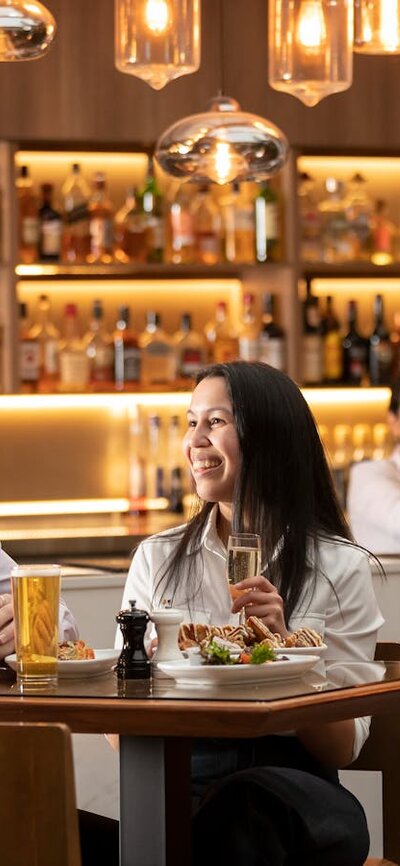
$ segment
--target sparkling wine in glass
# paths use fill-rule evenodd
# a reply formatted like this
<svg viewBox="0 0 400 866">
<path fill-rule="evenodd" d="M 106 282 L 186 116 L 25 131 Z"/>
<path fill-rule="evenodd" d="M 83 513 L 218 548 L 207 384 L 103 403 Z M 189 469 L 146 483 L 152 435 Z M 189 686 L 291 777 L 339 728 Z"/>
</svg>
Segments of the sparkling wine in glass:
<svg viewBox="0 0 400 866">
<path fill-rule="evenodd" d="M 238 590 L 235 585 L 246 578 L 258 576 L 261 570 L 261 537 L 253 533 L 236 533 L 229 536 L 227 548 L 227 575 L 232 601 L 248 590 Z M 243 608 L 240 612 L 240 622 L 243 623 L 246 617 L 245 611 Z"/>
</svg>

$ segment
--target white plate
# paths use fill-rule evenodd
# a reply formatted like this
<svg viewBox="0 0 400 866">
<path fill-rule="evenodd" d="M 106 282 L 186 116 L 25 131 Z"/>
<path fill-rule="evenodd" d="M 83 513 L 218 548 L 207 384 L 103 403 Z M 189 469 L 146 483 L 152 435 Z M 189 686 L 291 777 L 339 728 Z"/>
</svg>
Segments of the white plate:
<svg viewBox="0 0 400 866">
<path fill-rule="evenodd" d="M 103 674 L 111 670 L 118 660 L 120 654 L 120 650 L 110 649 L 94 649 L 95 659 L 69 660 L 58 660 L 58 674 L 60 678 L 74 678 L 89 677 Z M 17 669 L 16 655 L 12 654 L 5 657 L 5 661 L 15 672 Z"/>
<path fill-rule="evenodd" d="M 256 665 L 249 664 L 243 665 L 191 665 L 187 659 L 181 662 L 160 662 L 159 667 L 166 675 L 172 678 L 180 685 L 200 686 L 242 684 L 246 685 L 270 681 L 287 680 L 299 677 L 317 663 L 320 658 L 316 655 L 298 656 L 292 655 L 288 659 Z"/>
<path fill-rule="evenodd" d="M 277 653 L 291 656 L 293 655 L 297 655 L 301 656 L 306 655 L 317 655 L 319 656 L 325 653 L 327 649 L 327 644 L 322 644 L 321 646 L 313 647 L 315 646 L 295 647 L 284 647 L 277 649 Z"/>
</svg>

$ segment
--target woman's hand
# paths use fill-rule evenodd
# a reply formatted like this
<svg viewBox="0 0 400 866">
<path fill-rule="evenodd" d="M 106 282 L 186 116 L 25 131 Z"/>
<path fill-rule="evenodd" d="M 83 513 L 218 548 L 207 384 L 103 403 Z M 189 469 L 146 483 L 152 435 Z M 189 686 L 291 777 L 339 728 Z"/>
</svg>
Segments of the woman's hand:
<svg viewBox="0 0 400 866">
<path fill-rule="evenodd" d="M 14 616 L 13 611 L 12 598 L 10 594 L 0 595 L 0 661 L 13 652 L 15 648 L 14 625 Z"/>
<path fill-rule="evenodd" d="M 234 589 L 240 591 L 240 595 L 234 601 L 232 607 L 232 613 L 238 613 L 241 609 L 245 608 L 246 616 L 256 616 L 263 621 L 270 630 L 275 633 L 279 633 L 283 639 L 289 634 L 285 622 L 283 608 L 283 600 L 274 586 L 266 577 L 259 575 L 255 577 L 248 578 L 234 585 Z"/>
</svg>

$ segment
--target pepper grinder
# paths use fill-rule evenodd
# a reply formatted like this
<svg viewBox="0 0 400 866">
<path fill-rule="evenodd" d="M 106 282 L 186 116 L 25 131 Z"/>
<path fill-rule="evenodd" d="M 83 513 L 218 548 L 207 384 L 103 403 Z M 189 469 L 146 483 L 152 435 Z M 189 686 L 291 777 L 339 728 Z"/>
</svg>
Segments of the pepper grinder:
<svg viewBox="0 0 400 866">
<path fill-rule="evenodd" d="M 144 647 L 144 638 L 147 626 L 150 618 L 147 612 L 136 608 L 136 600 L 129 600 L 130 610 L 122 610 L 116 615 L 116 620 L 120 627 L 123 637 L 123 647 L 116 666 L 116 671 L 118 679 L 149 679 L 151 674 L 151 665 Z"/>
<path fill-rule="evenodd" d="M 177 609 L 169 608 L 162 608 L 153 610 L 150 617 L 155 625 L 157 633 L 157 647 L 152 659 L 153 674 L 158 677 L 167 677 L 169 675 L 160 670 L 158 663 L 182 660 L 182 654 L 178 645 L 179 627 L 184 618 L 184 612 Z"/>
</svg>

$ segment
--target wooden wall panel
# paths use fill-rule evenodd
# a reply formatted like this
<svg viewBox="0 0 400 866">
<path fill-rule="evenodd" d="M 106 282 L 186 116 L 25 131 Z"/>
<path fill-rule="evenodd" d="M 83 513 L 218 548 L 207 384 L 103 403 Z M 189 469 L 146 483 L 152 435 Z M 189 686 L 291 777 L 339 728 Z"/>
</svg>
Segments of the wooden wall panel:
<svg viewBox="0 0 400 866">
<path fill-rule="evenodd" d="M 46 0 L 58 23 L 57 42 L 46 57 L 33 62 L 0 64 L 0 138 L 20 140 L 55 140 L 152 143 L 166 126 L 185 114 L 201 111 L 223 81 L 226 92 L 240 100 L 242 107 L 268 117 L 282 127 L 293 145 L 320 148 L 389 149 L 396 151 L 400 146 L 400 116 L 398 110 L 398 86 L 400 79 L 400 57 L 384 58 L 355 56 L 354 84 L 348 92 L 328 98 L 313 109 L 306 108 L 295 98 L 272 91 L 267 82 L 267 0 L 224 0 L 224 29 L 223 73 L 218 22 L 219 3 L 215 0 L 203 0 L 203 35 L 202 64 L 199 73 L 181 78 L 157 93 L 139 80 L 115 70 L 113 55 L 113 0 Z"/>
</svg>

